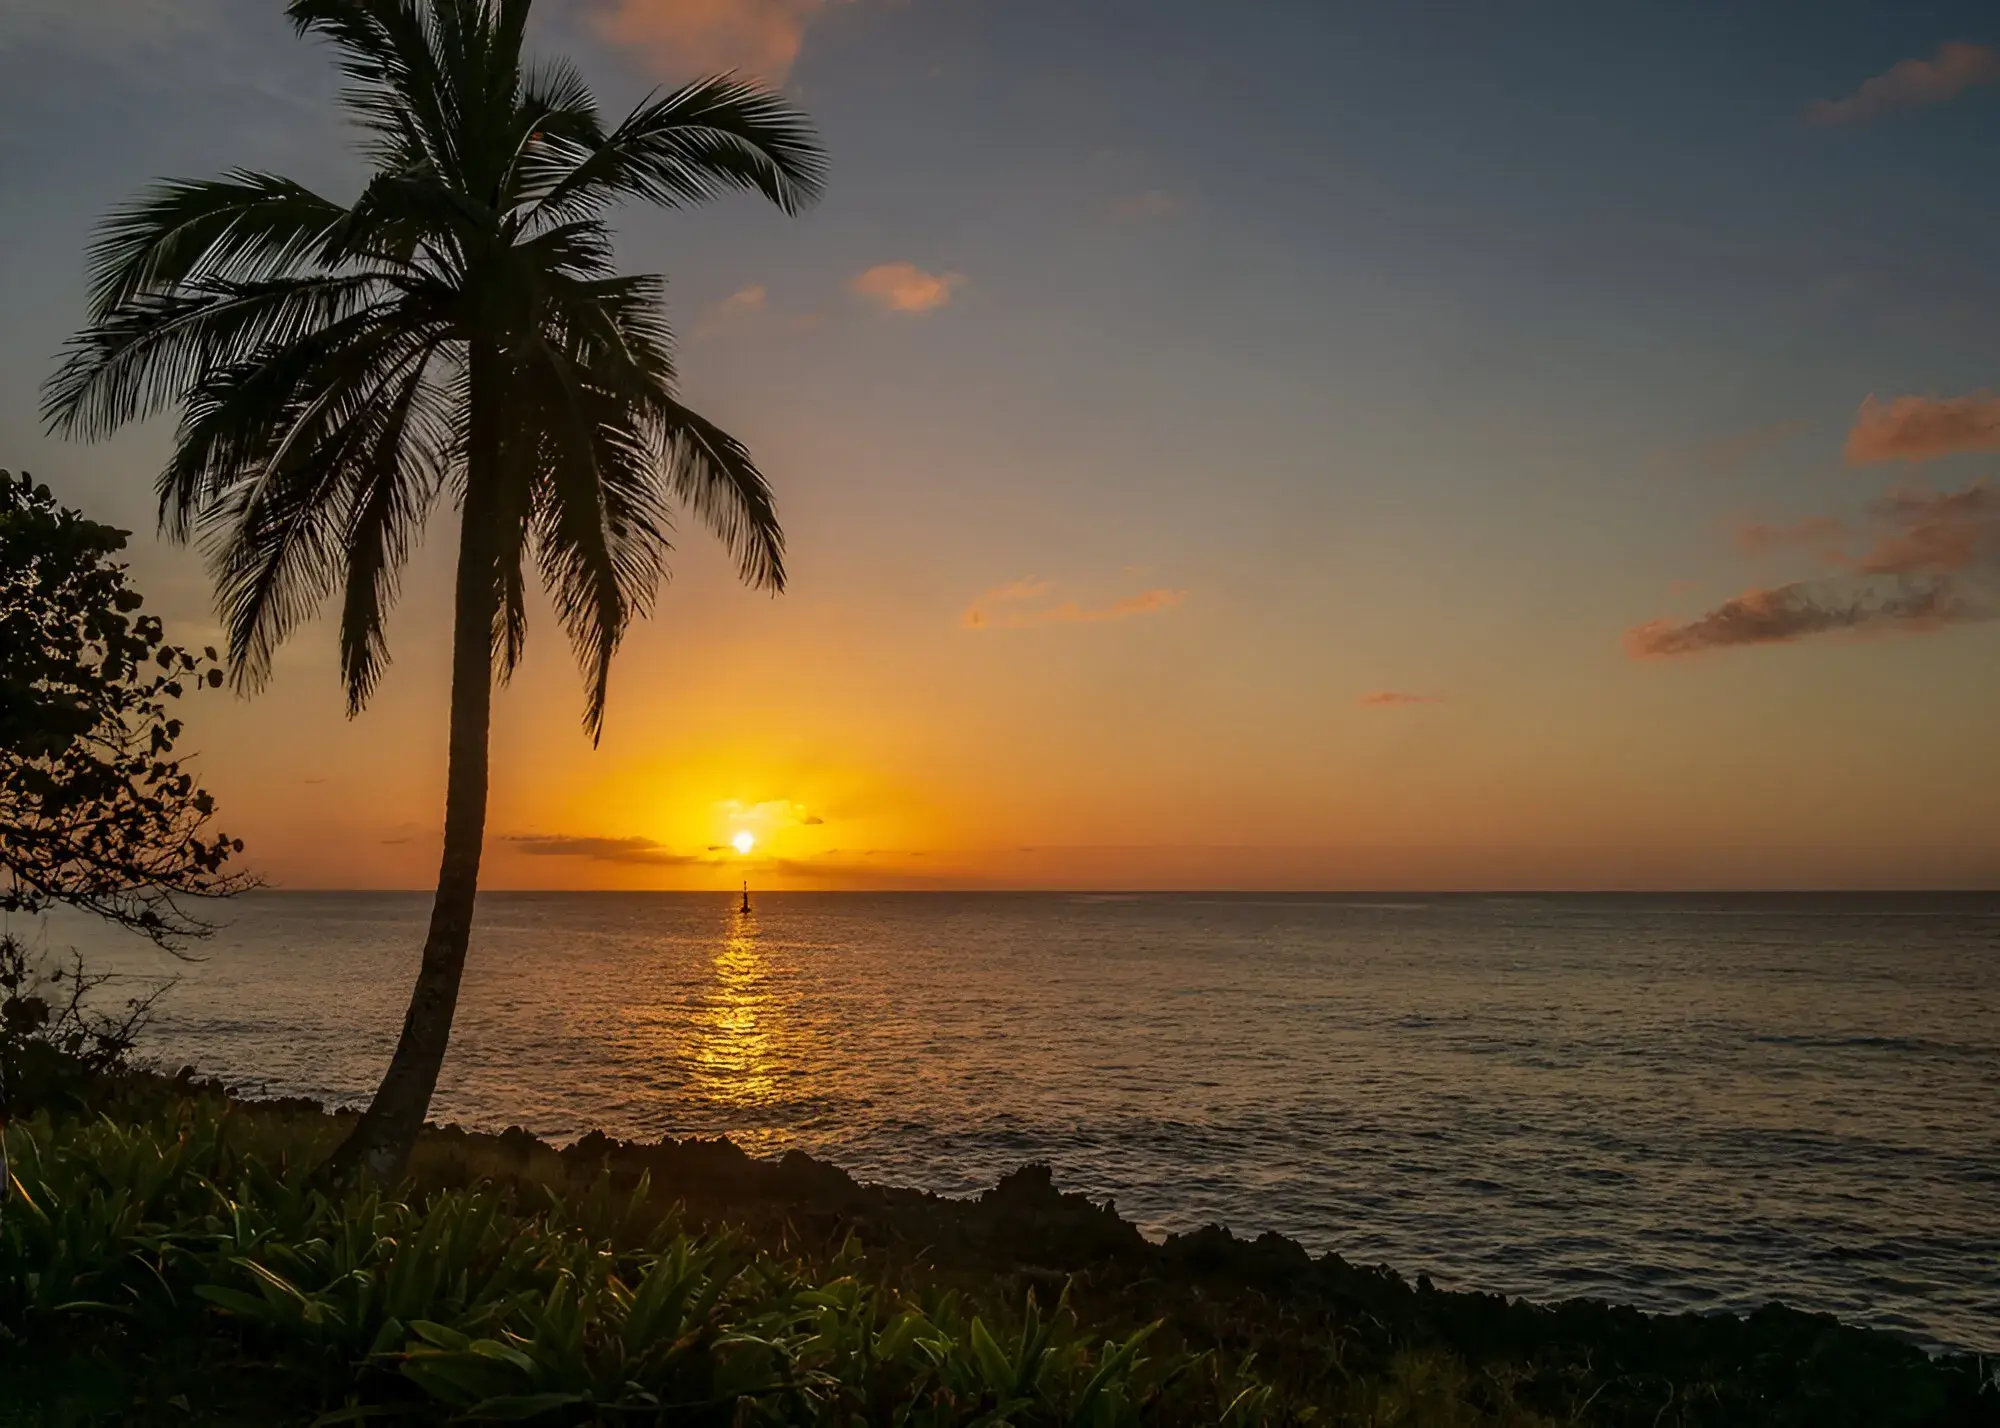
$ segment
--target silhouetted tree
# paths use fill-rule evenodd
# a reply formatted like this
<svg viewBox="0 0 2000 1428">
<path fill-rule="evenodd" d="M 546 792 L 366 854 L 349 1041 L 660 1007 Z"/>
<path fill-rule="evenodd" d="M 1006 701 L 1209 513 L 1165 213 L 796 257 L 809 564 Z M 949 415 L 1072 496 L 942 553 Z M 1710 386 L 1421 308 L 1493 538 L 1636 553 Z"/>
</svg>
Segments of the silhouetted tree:
<svg viewBox="0 0 2000 1428">
<path fill-rule="evenodd" d="M 199 656 L 167 643 L 159 619 L 139 612 L 143 598 L 128 586 L 125 568 L 112 558 L 125 545 L 126 533 L 58 507 L 47 488 L 0 470 L 0 881 L 0 911 L 37 913 L 55 904 L 74 905 L 168 946 L 209 931 L 190 904 L 236 891 L 247 881 L 225 866 L 242 844 L 211 829 L 214 803 L 174 754 L 183 727 L 173 708 L 188 687 L 223 682 L 212 649 Z"/>
<path fill-rule="evenodd" d="M 341 656 L 350 713 L 362 708 L 387 662 L 383 623 L 405 556 L 431 504 L 449 491 L 460 511 L 447 799 L 440 879 L 419 972 L 396 1052 L 366 1115 L 332 1162 L 335 1172 L 396 1173 L 421 1127 L 447 1045 L 473 916 L 485 816 L 491 688 L 517 666 L 525 633 L 525 565 L 534 560 L 585 671 L 585 729 L 600 734 L 611 656 L 630 622 L 648 609 L 667 558 L 670 508 L 684 503 L 726 543 L 751 586 L 782 588 L 782 538 L 768 485 L 742 444 L 679 402 L 659 278 L 617 275 L 605 211 L 624 199 L 678 207 L 734 189 L 756 190 L 790 214 L 817 198 L 825 163 L 807 121 L 779 97 L 723 76 L 647 100 L 611 129 L 569 64 L 526 67 L 521 51 L 530 0 L 291 0 L 294 25 L 332 40 L 376 169 L 354 203 L 336 204 L 283 177 L 247 172 L 164 185 L 110 219 L 93 251 L 92 317 L 49 387 L 46 412 L 59 429 L 94 437 L 163 407 L 181 406 L 177 447 L 159 482 L 162 527 L 172 535 L 208 534 L 235 678 L 253 688 L 267 678 L 273 649 L 323 599 L 339 600 Z"/>
<path fill-rule="evenodd" d="M 226 866 L 242 843 L 210 828 L 215 805 L 174 754 L 183 727 L 174 707 L 189 688 L 223 681 L 212 650 L 199 657 L 169 643 L 115 559 L 127 534 L 58 506 L 48 489 L 0 469 L 0 911 L 35 914 L 63 904 L 96 914 L 170 949 L 213 930 L 192 905 L 237 891 L 250 881 Z M 0 935 L 0 1203 L 7 1195 L 5 1129 L 24 1107 L 57 1099 L 122 1062 L 160 989 L 107 1012 L 93 997 L 111 978 L 87 971 L 80 957 L 51 966 L 10 929 Z"/>
</svg>

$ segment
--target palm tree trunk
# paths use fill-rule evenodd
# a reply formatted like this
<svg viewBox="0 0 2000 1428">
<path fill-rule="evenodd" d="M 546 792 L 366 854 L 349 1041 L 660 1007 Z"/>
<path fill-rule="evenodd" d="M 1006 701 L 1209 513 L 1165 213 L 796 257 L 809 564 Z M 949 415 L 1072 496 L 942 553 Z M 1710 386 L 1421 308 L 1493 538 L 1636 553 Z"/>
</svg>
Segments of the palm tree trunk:
<svg viewBox="0 0 2000 1428">
<path fill-rule="evenodd" d="M 385 1182 L 399 1176 L 423 1125 L 448 1044 L 472 926 L 482 850 L 488 786 L 488 746 L 493 684 L 492 669 L 493 634 L 498 609 L 496 500 L 494 492 L 497 461 L 496 403 L 483 399 L 490 384 L 481 380 L 490 359 L 475 351 L 472 360 L 470 438 L 456 586 L 447 797 L 441 868 L 422 959 L 397 1047 L 381 1084 L 359 1123 L 329 1160 L 324 1172 L 339 1183 L 365 1175 Z"/>
</svg>

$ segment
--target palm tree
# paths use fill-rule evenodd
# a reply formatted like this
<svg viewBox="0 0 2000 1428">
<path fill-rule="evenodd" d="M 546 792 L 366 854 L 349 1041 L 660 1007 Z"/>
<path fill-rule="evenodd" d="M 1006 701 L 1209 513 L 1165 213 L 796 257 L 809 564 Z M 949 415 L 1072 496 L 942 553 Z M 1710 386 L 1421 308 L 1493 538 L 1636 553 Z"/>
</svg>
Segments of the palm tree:
<svg viewBox="0 0 2000 1428">
<path fill-rule="evenodd" d="M 768 484 L 741 443 L 679 402 L 659 277 L 617 274 L 605 212 L 622 199 L 674 207 L 749 188 L 794 214 L 819 196 L 826 162 L 808 121 L 779 97 L 725 75 L 651 97 L 610 130 L 571 65 L 527 66 L 521 51 L 531 0 L 290 0 L 295 28 L 331 39 L 349 84 L 342 101 L 365 130 L 374 173 L 347 207 L 280 176 L 237 170 L 218 180 L 165 182 L 107 220 L 91 250 L 90 324 L 73 340 L 44 397 L 51 428 L 92 439 L 167 407 L 181 410 L 174 450 L 158 481 L 160 527 L 172 538 L 205 542 L 239 688 L 261 687 L 280 643 L 324 601 L 338 598 L 340 656 L 350 716 L 362 710 L 389 660 L 383 628 L 406 556 L 431 506 L 449 492 L 459 513 L 446 818 L 439 880 L 419 971 L 397 1049 L 369 1109 L 330 1164 L 337 1176 L 398 1174 L 424 1119 L 448 1042 L 473 916 L 485 818 L 491 690 L 517 667 L 525 635 L 525 569 L 532 556 L 586 678 L 585 730 L 600 736 L 611 656 L 631 622 L 648 611 L 668 554 L 671 510 L 686 506 L 727 546 L 749 586 L 781 590 L 783 542 Z"/>
</svg>

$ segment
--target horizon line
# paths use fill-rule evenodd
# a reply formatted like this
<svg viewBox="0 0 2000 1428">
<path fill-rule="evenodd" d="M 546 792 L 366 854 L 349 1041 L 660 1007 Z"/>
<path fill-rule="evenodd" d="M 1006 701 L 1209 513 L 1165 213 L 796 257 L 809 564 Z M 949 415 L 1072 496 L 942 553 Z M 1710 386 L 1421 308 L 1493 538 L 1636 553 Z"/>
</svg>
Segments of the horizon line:
<svg viewBox="0 0 2000 1428">
<path fill-rule="evenodd" d="M 1192 887 L 998 887 L 994 886 L 922 887 L 766 888 L 760 896 L 896 895 L 1099 896 L 1131 897 L 1152 896 L 1440 897 L 1667 896 L 1829 896 L 1852 895 L 1949 896 L 2000 895 L 1999 885 L 1934 887 L 1899 885 L 1824 886 L 1546 887 L 1473 886 L 1422 888 L 1380 887 L 1331 887 L 1319 888 L 1238 886 Z M 480 896 L 671 896 L 736 897 L 737 888 L 479 888 Z M 265 886 L 245 890 L 240 896 L 275 894 L 432 895 L 434 887 Z"/>
</svg>

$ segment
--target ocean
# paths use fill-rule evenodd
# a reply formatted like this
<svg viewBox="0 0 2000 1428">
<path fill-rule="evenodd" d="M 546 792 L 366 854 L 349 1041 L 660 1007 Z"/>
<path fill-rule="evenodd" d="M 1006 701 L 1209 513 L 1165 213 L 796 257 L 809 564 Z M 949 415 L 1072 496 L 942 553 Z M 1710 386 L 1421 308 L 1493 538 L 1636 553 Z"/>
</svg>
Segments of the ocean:
<svg viewBox="0 0 2000 1428">
<path fill-rule="evenodd" d="M 1107 1199 L 1154 1236 L 1216 1222 L 1464 1287 L 1548 1300 L 1586 1294 L 1658 1310 L 1745 1310 L 1774 1298 L 1938 1346 L 2000 1353 L 2000 895 L 1457 896 L 766 894 L 742 917 L 733 894 L 496 894 L 483 897 L 454 1038 L 433 1118 L 566 1140 L 594 1127 L 625 1138 L 724 1134 L 757 1155 L 799 1148 L 867 1179 L 971 1195 L 1026 1161 L 1049 1161 L 1061 1187 Z M 229 924 L 184 967 L 71 920 L 43 934 L 132 974 L 179 973 L 141 1050 L 167 1068 L 188 1063 L 252 1092 L 362 1101 L 392 1048 L 429 905 L 427 894 L 255 893 L 222 909 Z"/>
</svg>

